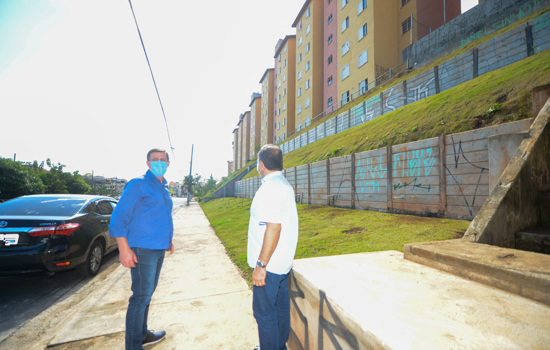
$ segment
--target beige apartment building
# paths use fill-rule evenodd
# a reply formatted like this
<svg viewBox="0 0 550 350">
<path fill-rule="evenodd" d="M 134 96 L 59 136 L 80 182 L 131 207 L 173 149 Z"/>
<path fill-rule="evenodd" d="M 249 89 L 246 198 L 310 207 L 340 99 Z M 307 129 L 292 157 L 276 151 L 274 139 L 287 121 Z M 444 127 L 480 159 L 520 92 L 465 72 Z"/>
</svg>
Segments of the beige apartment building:
<svg viewBox="0 0 550 350">
<path fill-rule="evenodd" d="M 253 93 L 251 98 L 250 109 L 250 127 L 249 148 L 250 150 L 249 155 L 249 159 L 254 158 L 256 154 L 260 147 L 261 123 L 261 94 L 257 93 Z"/>
<path fill-rule="evenodd" d="M 292 26 L 296 31 L 296 101 L 295 130 L 299 131 L 310 124 L 313 118 L 317 116 L 323 112 L 323 90 L 324 86 L 323 69 L 323 52 L 324 34 L 323 27 L 324 23 L 323 2 L 328 0 L 306 0 Z M 287 136 L 291 133 L 290 129 Z"/>
<path fill-rule="evenodd" d="M 273 86 L 274 78 L 274 68 L 269 68 L 264 73 L 259 83 L 261 84 L 261 99 L 262 97 L 261 109 L 260 146 L 262 146 L 273 142 L 273 114 L 274 92 Z"/>
<path fill-rule="evenodd" d="M 241 144 L 241 159 L 240 168 L 244 167 L 248 163 L 249 159 L 250 149 L 250 111 L 246 111 L 245 113 L 241 114 L 240 133 L 242 133 Z"/>
<path fill-rule="evenodd" d="M 406 68 L 406 62 L 409 56 L 410 45 L 441 25 L 460 14 L 460 0 L 393 0 L 389 1 L 357 0 L 340 0 L 337 4 L 337 14 L 338 51 L 336 55 L 337 71 L 337 87 L 338 107 L 348 102 L 351 98 L 361 94 L 375 86 L 376 78 L 381 77 L 381 81 L 389 79 L 389 70 L 401 65 L 396 71 L 400 71 Z"/>
<path fill-rule="evenodd" d="M 278 144 L 286 139 L 288 132 L 294 130 L 295 126 L 295 119 L 296 61 L 296 35 L 289 35 L 277 43 L 275 50 L 275 54 L 274 97 L 274 143 Z"/>
</svg>

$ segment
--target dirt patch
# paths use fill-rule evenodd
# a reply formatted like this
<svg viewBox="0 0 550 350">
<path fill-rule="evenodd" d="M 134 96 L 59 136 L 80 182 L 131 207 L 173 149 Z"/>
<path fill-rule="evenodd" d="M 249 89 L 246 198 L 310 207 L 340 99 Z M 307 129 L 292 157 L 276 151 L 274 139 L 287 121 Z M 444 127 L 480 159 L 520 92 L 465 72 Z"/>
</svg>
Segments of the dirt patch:
<svg viewBox="0 0 550 350">
<path fill-rule="evenodd" d="M 465 231 L 452 231 L 453 233 L 453 239 L 459 239 L 463 237 L 465 233 Z"/>
<path fill-rule="evenodd" d="M 356 227 L 357 228 L 352 228 L 347 230 L 343 230 L 342 233 L 345 234 L 353 234 L 367 232 L 367 229 Z"/>
</svg>

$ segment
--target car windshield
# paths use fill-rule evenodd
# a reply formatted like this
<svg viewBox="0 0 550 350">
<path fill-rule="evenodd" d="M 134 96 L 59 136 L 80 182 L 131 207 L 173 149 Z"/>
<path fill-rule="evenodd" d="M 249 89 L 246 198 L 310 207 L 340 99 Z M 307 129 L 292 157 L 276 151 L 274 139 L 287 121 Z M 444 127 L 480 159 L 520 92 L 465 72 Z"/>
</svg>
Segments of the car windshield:
<svg viewBox="0 0 550 350">
<path fill-rule="evenodd" d="M 80 210 L 87 201 L 86 199 L 78 198 L 41 197 L 19 197 L 0 204 L 0 215 L 27 216 L 73 216 Z"/>
</svg>

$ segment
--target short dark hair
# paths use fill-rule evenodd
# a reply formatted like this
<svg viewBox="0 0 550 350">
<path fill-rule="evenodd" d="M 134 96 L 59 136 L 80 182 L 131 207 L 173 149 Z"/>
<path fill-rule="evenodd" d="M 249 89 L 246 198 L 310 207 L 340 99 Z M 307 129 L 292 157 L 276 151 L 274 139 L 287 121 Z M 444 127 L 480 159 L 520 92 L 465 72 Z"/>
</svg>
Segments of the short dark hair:
<svg viewBox="0 0 550 350">
<path fill-rule="evenodd" d="M 147 161 L 149 161 L 150 155 L 152 153 L 160 152 L 164 152 L 166 155 L 168 162 L 169 160 L 169 156 L 165 149 L 158 148 L 154 148 L 149 151 L 148 150 L 147 157 Z"/>
<path fill-rule="evenodd" d="M 283 170 L 283 155 L 281 149 L 277 146 L 272 144 L 268 144 L 263 146 L 260 150 L 258 154 L 258 162 L 261 161 L 263 162 L 265 167 L 269 170 Z"/>
</svg>

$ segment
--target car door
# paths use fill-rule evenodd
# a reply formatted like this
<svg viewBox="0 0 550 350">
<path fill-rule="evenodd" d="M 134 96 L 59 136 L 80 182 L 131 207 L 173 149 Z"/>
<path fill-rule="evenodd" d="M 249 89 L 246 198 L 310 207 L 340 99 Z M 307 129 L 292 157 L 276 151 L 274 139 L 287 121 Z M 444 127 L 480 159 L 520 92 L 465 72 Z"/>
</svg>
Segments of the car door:
<svg viewBox="0 0 550 350">
<path fill-rule="evenodd" d="M 106 250 L 107 250 L 114 244 L 116 244 L 116 238 L 112 237 L 108 234 L 108 228 L 110 221 L 111 215 L 113 211 L 113 208 L 108 200 L 100 200 L 96 202 L 96 208 L 95 213 L 96 217 L 99 221 L 101 226 L 102 232 L 104 234 L 107 241 L 107 245 Z"/>
</svg>

